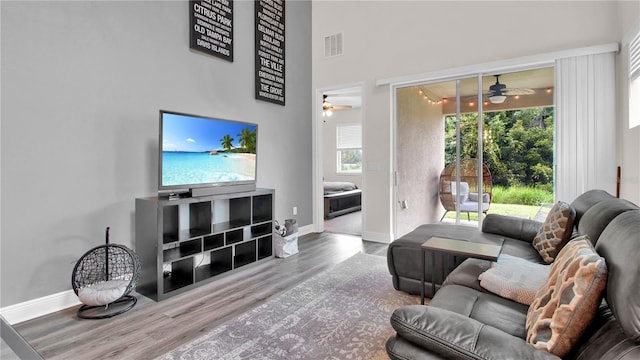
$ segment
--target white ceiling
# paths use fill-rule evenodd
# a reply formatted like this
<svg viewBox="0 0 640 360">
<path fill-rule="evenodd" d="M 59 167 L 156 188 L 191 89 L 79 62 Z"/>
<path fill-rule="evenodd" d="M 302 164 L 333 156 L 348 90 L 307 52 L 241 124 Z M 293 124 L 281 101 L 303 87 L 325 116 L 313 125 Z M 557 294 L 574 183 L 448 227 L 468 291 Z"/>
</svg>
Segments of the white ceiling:
<svg viewBox="0 0 640 360">
<path fill-rule="evenodd" d="M 326 101 L 330 102 L 334 106 L 349 106 L 353 108 L 360 108 L 362 104 L 362 99 L 361 92 L 359 86 L 354 88 L 347 88 L 335 90 L 328 91 L 323 94 L 328 96 L 327 97 Z"/>
</svg>

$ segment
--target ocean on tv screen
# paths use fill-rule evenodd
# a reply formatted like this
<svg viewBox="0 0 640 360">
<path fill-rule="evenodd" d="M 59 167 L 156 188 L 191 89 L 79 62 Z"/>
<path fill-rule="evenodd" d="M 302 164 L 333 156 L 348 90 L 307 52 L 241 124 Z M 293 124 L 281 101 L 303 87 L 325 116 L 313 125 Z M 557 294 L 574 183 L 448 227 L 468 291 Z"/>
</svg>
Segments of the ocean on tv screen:
<svg viewBox="0 0 640 360">
<path fill-rule="evenodd" d="M 238 153 L 217 151 L 197 152 L 181 152 L 163 151 L 162 156 L 162 186 L 173 186 L 218 183 L 226 183 L 240 181 L 250 181 L 255 180 L 256 154 L 248 153 Z"/>
</svg>

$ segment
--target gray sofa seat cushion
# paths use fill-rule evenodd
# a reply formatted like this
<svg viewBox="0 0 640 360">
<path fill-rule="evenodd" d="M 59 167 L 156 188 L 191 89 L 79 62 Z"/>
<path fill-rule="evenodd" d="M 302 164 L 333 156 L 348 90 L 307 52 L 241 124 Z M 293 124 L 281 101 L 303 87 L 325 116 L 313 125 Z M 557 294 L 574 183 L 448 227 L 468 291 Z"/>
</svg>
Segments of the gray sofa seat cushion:
<svg viewBox="0 0 640 360">
<path fill-rule="evenodd" d="M 483 324 L 491 326 L 513 336 L 524 339 L 526 335 L 525 323 L 528 306 L 521 304 L 515 302 L 487 292 L 481 292 L 467 287 L 455 285 L 442 287 L 436 294 L 429 304 L 429 306 L 447 310 L 478 321 Z"/>
<path fill-rule="evenodd" d="M 420 294 L 421 251 L 420 246 L 429 238 L 433 236 L 448 237 L 463 240 L 469 240 L 477 235 L 478 231 L 476 227 L 447 224 L 424 224 L 390 244 L 388 249 L 387 256 L 388 267 L 392 277 L 393 284 L 395 289 L 415 294 Z M 431 266 L 426 266 L 426 273 L 425 280 L 427 284 L 426 288 L 427 292 L 425 296 L 430 297 L 431 281 L 432 281 Z M 442 261 L 447 261 L 438 256 L 436 267 L 438 269 L 442 269 Z M 445 267 L 452 268 L 462 260 L 457 263 L 452 263 L 446 262 Z M 442 282 L 441 276 L 437 274 L 436 283 L 438 284 Z"/>
<path fill-rule="evenodd" d="M 530 360 L 543 359 L 560 359 L 546 352 L 538 350 L 520 338 L 512 336 L 496 328 L 461 314 L 433 306 L 412 305 L 402 307 L 394 311 L 391 320 L 391 324 L 397 333 L 396 338 L 387 343 L 387 349 L 394 359 L 413 359 L 417 352 L 407 342 L 415 344 L 416 348 L 421 348 L 447 359 L 471 359 L 478 360 L 501 359 L 526 359 Z M 423 359 L 419 354 L 415 359 Z"/>
<path fill-rule="evenodd" d="M 388 356 L 392 360 L 405 360 L 409 359 L 414 360 L 448 360 L 450 359 L 433 352 L 427 352 L 421 347 L 413 343 L 398 335 L 394 335 L 388 339 L 385 345 Z"/>
<path fill-rule="evenodd" d="M 483 292 L 487 291 L 480 286 L 479 275 L 490 267 L 490 262 L 485 260 L 473 259 L 466 259 L 447 276 L 443 284 L 445 286 L 455 284 L 468 287 Z M 537 250 L 528 242 L 501 237 L 491 234 L 485 234 L 483 233 L 476 236 L 472 241 L 487 242 L 492 238 L 492 243 L 497 238 L 504 240 L 501 254 L 506 254 L 514 256 L 539 264 L 544 264 Z"/>
</svg>

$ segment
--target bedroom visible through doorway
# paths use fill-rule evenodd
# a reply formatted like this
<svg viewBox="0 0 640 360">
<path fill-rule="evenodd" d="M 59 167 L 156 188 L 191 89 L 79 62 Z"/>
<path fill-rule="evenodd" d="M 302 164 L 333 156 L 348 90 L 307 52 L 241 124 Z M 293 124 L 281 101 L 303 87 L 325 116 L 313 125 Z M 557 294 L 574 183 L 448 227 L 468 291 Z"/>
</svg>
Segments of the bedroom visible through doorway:
<svg viewBox="0 0 640 360">
<path fill-rule="evenodd" d="M 362 103 L 361 89 L 356 87 L 326 91 L 323 93 L 322 132 L 323 163 L 322 169 L 323 191 L 324 231 L 327 232 L 362 236 L 362 213 L 361 209 L 363 189 L 362 171 L 363 167 L 363 136 L 361 103 Z"/>
</svg>

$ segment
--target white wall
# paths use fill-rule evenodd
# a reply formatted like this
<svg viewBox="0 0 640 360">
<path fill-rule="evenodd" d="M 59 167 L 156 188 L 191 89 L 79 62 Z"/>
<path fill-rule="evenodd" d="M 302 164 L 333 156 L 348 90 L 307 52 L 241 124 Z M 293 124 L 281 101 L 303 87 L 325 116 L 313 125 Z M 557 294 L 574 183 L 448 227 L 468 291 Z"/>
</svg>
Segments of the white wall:
<svg viewBox="0 0 640 360">
<path fill-rule="evenodd" d="M 311 83 L 310 38 L 311 3 L 291 0 L 286 6 L 286 107 L 254 100 L 254 6 L 252 1 L 236 1 L 234 11 L 234 63 L 190 51 L 188 1 L 50 2 L 13 2 L 1 1 L 1 102 L 2 206 L 1 253 L 1 307 L 69 290 L 73 265 L 83 253 L 104 242 L 104 227 L 111 226 L 113 242 L 134 246 L 134 198 L 157 193 L 158 110 L 163 109 L 259 123 L 259 153 L 258 186 L 276 188 L 275 207 L 277 220 L 291 217 L 292 206 L 298 206 L 298 222 L 301 227 L 311 223 Z M 279 170 L 283 162 L 295 168 L 295 176 Z"/>
<path fill-rule="evenodd" d="M 418 87 L 405 87 L 397 90 L 396 110 L 397 126 L 397 164 L 396 168 L 398 173 L 397 200 L 394 205 L 397 209 L 395 233 L 399 237 L 413 230 L 419 225 L 438 221 L 444 212 L 439 200 L 438 189 L 440 174 L 444 167 L 444 150 L 445 146 L 444 131 L 444 118 L 441 105 L 430 105 L 418 92 Z M 407 203 L 406 209 L 399 205 L 403 201 Z"/>
<path fill-rule="evenodd" d="M 364 234 L 387 235 L 391 241 L 392 183 L 390 93 L 388 87 L 375 87 L 377 79 L 420 73 L 569 49 L 621 41 L 622 35 L 620 13 L 637 13 L 637 2 L 586 1 L 582 2 L 545 2 L 543 6 L 537 1 L 500 2 L 388 1 L 373 1 L 364 3 L 360 1 L 319 1 L 312 4 L 314 19 L 323 19 L 313 23 L 313 88 L 328 87 L 334 84 L 364 82 L 365 114 L 365 145 L 367 149 L 366 179 L 368 192 L 377 196 L 367 198 Z M 344 55 L 324 58 L 324 36 L 342 32 L 344 41 Z M 493 31 L 496 27 L 501 31 L 496 39 Z M 352 19 L 365 19 L 369 26 Z M 626 155 L 631 149 L 623 145 L 623 151 Z M 638 174 L 628 174 L 636 179 Z"/>
<path fill-rule="evenodd" d="M 362 124 L 360 107 L 351 109 L 336 110 L 331 117 L 327 117 L 323 118 L 323 167 L 324 171 L 323 176 L 324 181 L 350 182 L 354 183 L 360 188 L 362 188 L 362 176 L 359 174 L 341 174 L 337 172 L 337 155 L 336 151 L 337 137 L 337 126 L 347 124 Z"/>
<path fill-rule="evenodd" d="M 618 132 L 618 140 L 619 164 L 621 167 L 621 184 L 620 188 L 621 196 L 626 198 L 640 205 L 640 155 L 640 125 L 629 130 L 628 71 L 628 44 L 623 43 L 618 57 L 617 68 L 617 80 L 621 85 L 619 89 L 617 106 L 619 110 L 618 117 L 620 121 Z M 640 21 L 640 1 L 635 1 L 635 8 L 620 8 L 619 17 L 621 21 L 619 24 L 621 34 L 626 35 L 630 30 L 635 21 Z"/>
</svg>

